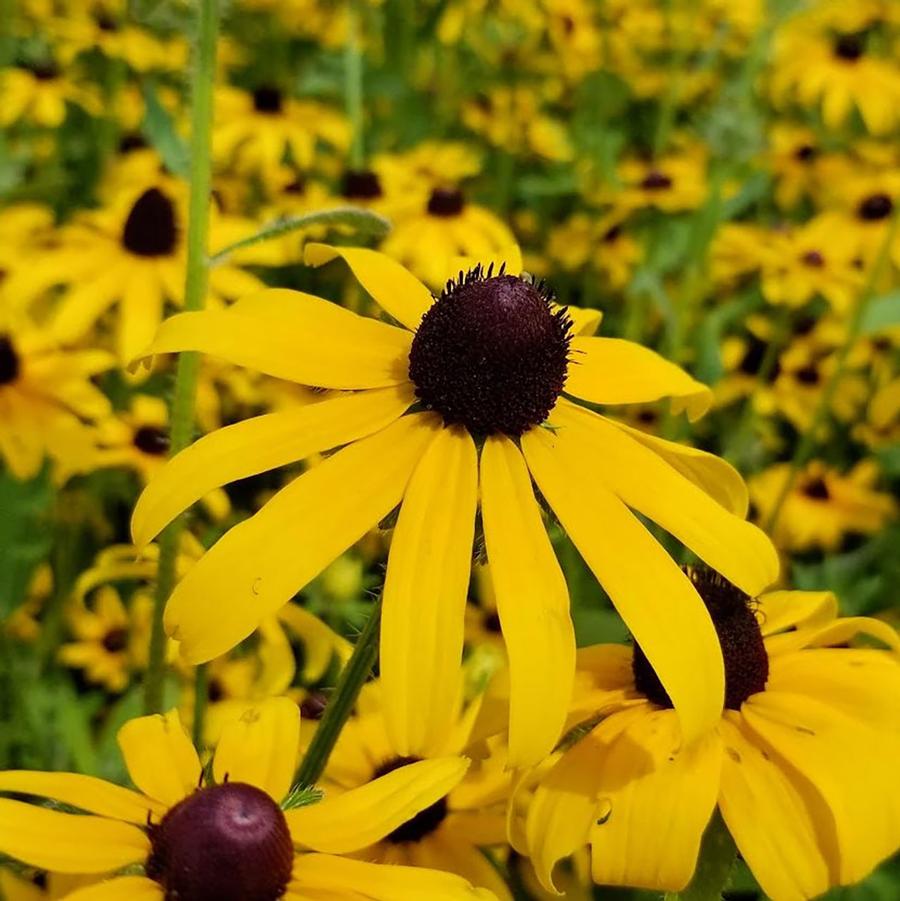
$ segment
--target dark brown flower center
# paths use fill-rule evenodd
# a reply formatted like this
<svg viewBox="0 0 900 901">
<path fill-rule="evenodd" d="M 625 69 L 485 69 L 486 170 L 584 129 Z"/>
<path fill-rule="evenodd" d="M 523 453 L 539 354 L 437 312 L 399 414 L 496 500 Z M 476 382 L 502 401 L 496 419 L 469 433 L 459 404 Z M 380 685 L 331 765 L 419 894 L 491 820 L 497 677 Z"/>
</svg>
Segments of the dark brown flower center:
<svg viewBox="0 0 900 901">
<path fill-rule="evenodd" d="M 328 697 L 323 691 L 317 690 L 311 690 L 300 704 L 300 711 L 302 719 L 316 721 L 320 720 L 326 709 L 328 701 Z"/>
<path fill-rule="evenodd" d="M 128 633 L 126 629 L 121 627 L 116 627 L 108 631 L 103 638 L 102 643 L 105 650 L 110 653 L 117 653 L 122 651 L 127 647 L 128 641 Z"/>
<path fill-rule="evenodd" d="M 411 347 L 409 374 L 422 405 L 441 414 L 446 424 L 461 424 L 478 436 L 500 433 L 515 437 L 544 421 L 565 386 L 572 323 L 565 310 L 552 311 L 548 290 L 543 284 L 504 274 L 492 275 L 492 266 L 486 272 L 479 266 L 449 284 L 422 318 Z"/>
<path fill-rule="evenodd" d="M 894 206 L 891 197 L 885 193 L 875 193 L 863 199 L 859 204 L 857 210 L 857 217 L 865 221 L 879 221 L 887 218 L 892 214 Z"/>
<path fill-rule="evenodd" d="M 284 815 L 276 803 L 260 789 L 243 783 L 226 783 L 198 790 L 171 808 L 158 825 L 150 827 L 151 852 L 146 864 L 147 875 L 163 887 L 165 898 L 174 901 L 275 901 L 282 896 L 290 879 L 293 860 L 292 841 Z"/>
<path fill-rule="evenodd" d="M 808 163 L 815 159 L 818 154 L 818 150 L 813 145 L 807 144 L 803 144 L 794 150 L 794 156 L 797 161 L 804 163 Z"/>
<path fill-rule="evenodd" d="M 159 427 L 146 425 L 138 428 L 133 437 L 133 445 L 138 449 L 147 454 L 158 456 L 164 455 L 168 452 L 170 444 L 168 433 Z"/>
<path fill-rule="evenodd" d="M 451 217 L 459 215 L 462 211 L 465 204 L 464 197 L 461 191 L 456 189 L 435 188 L 431 194 L 427 206 L 428 214 L 439 217 Z"/>
<path fill-rule="evenodd" d="M 281 91 L 274 87 L 270 86 L 262 86 L 253 91 L 253 103 L 255 111 L 261 113 L 274 115 L 281 112 L 283 104 L 283 97 Z"/>
<path fill-rule="evenodd" d="M 387 841 L 396 844 L 415 842 L 422 840 L 436 830 L 447 816 L 448 808 L 446 796 L 415 815 L 409 820 L 398 827 L 385 837 Z M 378 778 L 410 764 L 418 762 L 420 758 L 412 757 L 398 757 L 384 763 L 376 769 L 372 779 Z"/>
<path fill-rule="evenodd" d="M 19 357 L 14 348 L 10 338 L 5 335 L 0 335 L 0 386 L 12 383 L 18 378 L 20 372 L 21 366 Z"/>
<path fill-rule="evenodd" d="M 824 256 L 818 250 L 812 250 L 804 253 L 801 258 L 802 262 L 807 266 L 811 268 L 823 268 L 826 262 Z"/>
<path fill-rule="evenodd" d="M 157 257 L 170 255 L 176 246 L 177 238 L 177 226 L 174 206 L 171 200 L 160 190 L 154 187 L 146 190 L 135 202 L 126 220 L 122 237 L 122 244 L 130 252 L 141 257 Z"/>
<path fill-rule="evenodd" d="M 719 574 L 705 567 L 692 567 L 685 570 L 706 606 L 718 635 L 723 657 L 725 673 L 725 705 L 727 709 L 739 710 L 743 702 L 752 695 L 765 689 L 769 673 L 769 660 L 751 598 Z M 635 644 L 632 665 L 636 688 L 657 706 L 673 708 L 669 696 L 640 647 Z"/>
<path fill-rule="evenodd" d="M 815 365 L 811 364 L 797 370 L 794 374 L 796 380 L 802 384 L 813 386 L 819 384 L 820 376 L 818 369 Z"/>
<path fill-rule="evenodd" d="M 344 173 L 341 191 L 342 196 L 348 199 L 371 200 L 383 196 L 382 188 L 377 174 L 369 170 L 349 170 Z"/>
<path fill-rule="evenodd" d="M 483 620 L 483 625 L 486 631 L 499 634 L 502 630 L 499 615 L 496 611 L 485 612 Z"/>
<path fill-rule="evenodd" d="M 860 59 L 864 51 L 864 47 L 863 42 L 860 36 L 856 34 L 843 34 L 838 36 L 834 44 L 834 55 L 840 59 L 849 62 L 854 62 Z"/>
<path fill-rule="evenodd" d="M 643 180 L 640 185 L 644 190 L 654 191 L 659 190 L 665 190 L 672 187 L 672 181 L 670 177 L 664 173 L 658 170 L 651 170 Z"/>
<path fill-rule="evenodd" d="M 818 477 L 804 484 L 802 490 L 803 494 L 809 498 L 816 500 L 826 500 L 830 499 L 830 493 L 827 485 L 822 477 Z"/>
<path fill-rule="evenodd" d="M 58 78 L 60 74 L 60 70 L 56 63 L 51 60 L 42 60 L 44 61 L 30 63 L 24 67 L 38 80 L 41 81 L 48 81 Z"/>
<path fill-rule="evenodd" d="M 769 344 L 756 336 L 751 334 L 747 339 L 745 351 L 738 368 L 745 375 L 754 376 L 758 375 L 768 354 Z M 776 378 L 780 367 L 776 359 L 769 378 Z"/>
</svg>

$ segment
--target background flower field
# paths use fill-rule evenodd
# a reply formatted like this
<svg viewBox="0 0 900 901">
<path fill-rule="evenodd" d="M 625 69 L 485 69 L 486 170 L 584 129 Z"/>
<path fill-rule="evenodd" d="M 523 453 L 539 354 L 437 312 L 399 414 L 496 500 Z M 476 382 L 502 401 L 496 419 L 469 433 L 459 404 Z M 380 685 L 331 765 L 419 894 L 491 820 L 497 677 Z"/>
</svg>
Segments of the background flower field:
<svg viewBox="0 0 900 901">
<path fill-rule="evenodd" d="M 493 258 L 517 242 L 525 271 L 546 282 L 559 304 L 579 308 L 575 329 L 645 343 L 713 389 L 712 408 L 695 423 L 665 403 L 618 406 L 616 416 L 636 430 L 715 453 L 734 465 L 749 484 L 750 520 L 770 534 L 782 558 L 781 586 L 837 594 L 842 614 L 900 623 L 900 367 L 900 5 L 892 0 L 349 0 L 234 0 L 223 8 L 213 98 L 208 308 L 220 310 L 269 285 L 334 299 L 351 311 L 379 315 L 370 297 L 339 265 L 312 268 L 303 262 L 307 241 L 373 246 L 404 265 L 436 294 L 472 259 Z M 165 0 L 0 0 L 0 717 L 0 769 L 68 770 L 125 781 L 115 734 L 144 708 L 159 549 L 132 546 L 129 519 L 140 492 L 167 459 L 175 360 L 164 355 L 137 367 L 163 319 L 182 305 L 188 248 L 190 67 L 195 25 L 193 5 Z M 318 720 L 382 585 L 393 522 L 389 516 L 235 649 L 197 672 L 169 641 L 163 697 L 207 748 L 246 707 L 283 694 L 299 705 L 305 724 Z M 198 365 L 196 436 L 254 416 L 322 402 L 322 393 L 205 356 Z M 245 520 L 294 475 L 323 461 L 317 456 L 210 492 L 193 509 L 171 565 L 178 578 L 229 528 Z M 625 626 L 568 536 L 552 521 L 549 533 L 568 582 L 578 646 L 630 640 Z M 496 606 L 482 553 L 474 568 L 466 616 L 466 686 L 474 697 L 506 665 Z M 900 897 L 900 864 L 895 859 L 855 887 L 834 890 L 829 899 L 888 901 Z M 591 887 L 578 859 L 566 876 L 569 898 L 651 898 L 655 893 Z M 525 863 L 499 851 L 516 899 L 549 897 Z M 20 898 L 22 867 L 0 859 L 0 897 Z M 728 899 L 761 898 L 749 868 L 738 864 Z M 692 560 L 681 545 L 653 524 L 654 534 L 680 563 Z M 380 749 L 382 737 L 360 726 L 352 741 Z M 376 691 L 360 702 L 360 721 L 380 707 Z M 361 781 L 348 765 L 341 785 Z"/>
</svg>

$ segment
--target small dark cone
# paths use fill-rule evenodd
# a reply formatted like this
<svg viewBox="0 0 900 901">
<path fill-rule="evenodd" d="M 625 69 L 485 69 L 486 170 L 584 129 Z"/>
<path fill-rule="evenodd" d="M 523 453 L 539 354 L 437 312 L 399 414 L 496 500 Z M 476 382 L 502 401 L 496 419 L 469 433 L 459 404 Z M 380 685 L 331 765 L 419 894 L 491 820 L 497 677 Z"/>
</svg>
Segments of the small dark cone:
<svg viewBox="0 0 900 901">
<path fill-rule="evenodd" d="M 160 190 L 154 187 L 145 191 L 134 204 L 125 222 L 121 244 L 130 252 L 141 257 L 157 257 L 170 255 L 176 246 L 177 236 L 177 227 L 174 207 L 171 200 Z"/>
</svg>

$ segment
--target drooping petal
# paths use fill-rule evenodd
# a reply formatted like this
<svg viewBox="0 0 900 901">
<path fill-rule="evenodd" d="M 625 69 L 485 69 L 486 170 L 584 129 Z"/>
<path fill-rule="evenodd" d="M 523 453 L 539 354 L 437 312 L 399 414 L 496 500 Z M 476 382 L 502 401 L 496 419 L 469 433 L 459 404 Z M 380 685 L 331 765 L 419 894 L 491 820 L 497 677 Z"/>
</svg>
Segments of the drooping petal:
<svg viewBox="0 0 900 901">
<path fill-rule="evenodd" d="M 814 786 L 833 816 L 839 849 L 841 883 L 856 882 L 868 875 L 877 864 L 896 851 L 900 841 L 900 795 L 887 788 L 895 783 L 897 761 L 900 757 L 900 736 L 863 725 L 833 707 L 805 695 L 777 691 L 766 691 L 753 696 L 743 705 L 741 713 L 747 725 L 769 752 L 777 754 Z"/>
<path fill-rule="evenodd" d="M 512 893 L 503 878 L 495 867 L 477 846 L 477 842 L 467 836 L 457 834 L 443 828 L 429 836 L 429 840 L 412 844 L 409 850 L 414 865 L 454 873 L 470 883 L 493 893 L 492 897 L 500 901 L 513 901 Z"/>
<path fill-rule="evenodd" d="M 408 359 L 411 335 L 403 330 L 353 313 L 327 301 L 308 295 L 299 295 L 303 302 L 293 300 L 280 318 L 246 314 L 234 309 L 181 313 L 164 321 L 151 345 L 143 352 L 144 356 L 194 350 L 274 376 L 314 387 L 345 389 L 375 388 L 404 383 L 407 379 Z"/>
<path fill-rule="evenodd" d="M 117 351 L 120 362 L 125 366 L 151 342 L 162 320 L 164 303 L 163 289 L 157 278 L 153 277 L 144 267 L 140 267 L 129 278 L 120 303 L 117 336 Z"/>
<path fill-rule="evenodd" d="M 360 439 L 385 427 L 404 413 L 414 399 L 408 385 L 402 385 L 340 396 L 245 420 L 208 434 L 169 461 L 154 476 L 139 498 L 132 517 L 132 534 L 136 545 L 143 548 L 177 515 L 217 487 L 303 459 L 313 454 Z"/>
<path fill-rule="evenodd" d="M 146 824 L 148 813 L 160 814 L 165 811 L 162 806 L 135 792 L 93 776 L 71 773 L 27 771 L 0 771 L 0 792 L 12 792 L 52 799 L 88 812 L 141 825 Z"/>
<path fill-rule="evenodd" d="M 247 783 L 264 791 L 278 803 L 286 797 L 291 787 L 297 762 L 300 734 L 300 716 L 298 706 L 287 698 L 271 698 L 244 711 L 239 718 L 228 721 L 225 725 L 215 752 L 213 771 L 217 783 L 228 781 Z"/>
<path fill-rule="evenodd" d="M 900 658 L 900 636 L 889 623 L 869 617 L 843 617 L 817 625 L 805 625 L 793 631 L 767 637 L 766 648 L 770 655 L 778 655 L 805 648 L 825 647 L 849 644 L 860 634 L 881 642 L 894 654 L 896 658 Z"/>
<path fill-rule="evenodd" d="M 575 664 L 575 635 L 570 615 L 568 588 L 544 527 L 525 463 L 517 447 L 507 437 L 495 436 L 486 440 L 481 457 L 481 489 L 483 524 L 491 577 L 510 666 L 510 706 L 509 765 L 513 767 L 534 766 L 550 753 L 562 730 L 572 690 Z"/>
<path fill-rule="evenodd" d="M 440 746 L 451 730 L 460 699 L 465 605 L 470 572 L 477 498 L 477 456 L 473 440 L 463 428 L 442 428 L 415 469 L 406 492 L 391 545 L 384 590 L 380 664 L 385 716 L 397 752 L 402 755 L 421 755 Z"/>
<path fill-rule="evenodd" d="M 556 863 L 588 844 L 591 828 L 597 816 L 605 776 L 604 762 L 612 742 L 636 717 L 647 716 L 648 706 L 643 706 L 609 717 L 564 753 L 552 769 L 542 780 L 528 808 L 526 827 L 527 848 L 540 883 L 548 891 L 559 893 L 552 879 Z M 601 813 L 606 814 L 606 803 Z"/>
<path fill-rule="evenodd" d="M 721 766 L 721 747 L 717 733 L 711 732 L 688 746 L 683 746 L 677 719 L 669 710 L 654 710 L 635 718 L 615 740 L 604 758 L 600 814 L 591 829 L 592 871 L 595 883 L 637 887 L 666 891 L 681 891 L 692 879 L 702 837 L 716 804 Z"/>
<path fill-rule="evenodd" d="M 164 715 L 151 715 L 130 720 L 118 732 L 117 739 L 132 781 L 146 795 L 169 806 L 174 805 L 196 789 L 200 781 L 201 767 L 197 754 L 180 721 L 177 711 L 173 710 Z"/>
<path fill-rule="evenodd" d="M 277 494 L 255 515 L 232 529 L 212 547 L 176 587 L 166 607 L 166 628 L 170 635 L 182 642 L 181 652 L 191 663 L 203 662 L 230 649 L 253 631 L 262 618 L 275 612 L 337 556 L 361 538 L 398 504 L 419 458 L 439 426 L 431 414 L 413 414 L 400 419 L 378 433 L 350 445 L 295 479 Z"/>
<path fill-rule="evenodd" d="M 297 859 L 290 889 L 301 894 L 308 892 L 311 898 L 318 898 L 318 891 L 332 892 L 339 897 L 341 892 L 357 892 L 372 901 L 472 901 L 490 901 L 493 897 L 490 892 L 476 888 L 461 878 L 452 874 L 414 867 L 379 864 L 323 854 L 308 854 Z"/>
<path fill-rule="evenodd" d="M 552 423 L 557 429 L 555 441 L 560 453 L 589 462 L 591 466 L 583 475 L 603 484 L 629 506 L 663 527 L 714 569 L 751 596 L 756 596 L 777 578 L 779 567 L 778 555 L 771 541 L 758 527 L 732 514 L 646 446 L 634 440 L 599 415 L 570 403 L 560 402 L 553 413 Z"/>
<path fill-rule="evenodd" d="M 295 844 L 327 853 L 346 853 L 360 850 L 376 843 L 448 794 L 463 779 L 470 761 L 459 757 L 445 757 L 415 762 L 392 771 L 359 787 L 326 798 L 315 804 L 287 811 L 285 815 Z"/>
<path fill-rule="evenodd" d="M 838 614 L 838 601 L 834 593 L 827 591 L 772 591 L 761 595 L 758 600 L 758 610 L 762 634 L 767 637 L 792 628 L 821 626 L 834 620 Z"/>
<path fill-rule="evenodd" d="M 691 742 L 718 722 L 724 698 L 724 672 L 719 641 L 705 605 L 686 576 L 624 504 L 595 480 L 589 453 L 582 458 L 560 453 L 554 437 L 544 429 L 533 429 L 522 436 L 522 448 L 530 470 L 540 490 L 612 601 L 653 667 L 680 715 L 685 741 Z"/>
<path fill-rule="evenodd" d="M 0 799 L 0 852 L 35 867 L 63 873 L 104 873 L 127 865 L 144 861 L 150 849 L 149 839 L 143 831 L 132 824 L 95 816 L 67 814 L 8 799 Z"/>
<path fill-rule="evenodd" d="M 165 896 L 162 886 L 158 883 L 144 876 L 122 876 L 82 888 L 65 896 L 66 901 L 127 901 L 163 901 Z"/>
<path fill-rule="evenodd" d="M 625 404 L 649 402 L 670 398 L 686 411 L 692 421 L 700 417 L 708 410 L 713 398 L 709 388 L 691 377 L 682 369 L 651 350 L 633 342 L 616 338 L 576 336 L 572 338 L 570 362 L 565 391 L 582 399 L 597 404 Z"/>
<path fill-rule="evenodd" d="M 721 731 L 724 751 L 719 806 L 726 825 L 746 862 L 768 896 L 786 901 L 803 901 L 823 893 L 831 884 L 830 869 L 838 864 L 836 860 L 825 860 L 826 845 L 817 837 L 826 824 L 815 818 L 816 806 L 810 806 L 810 788 L 791 768 L 781 765 L 749 734 L 737 715 L 722 720 Z"/>
<path fill-rule="evenodd" d="M 388 314 L 412 331 L 416 330 L 424 314 L 435 300 L 428 288 L 399 263 L 382 253 L 365 248 L 335 247 L 318 243 L 310 243 L 305 246 L 304 257 L 306 264 L 312 266 L 321 266 L 340 256 L 348 264 L 359 283 Z"/>
</svg>

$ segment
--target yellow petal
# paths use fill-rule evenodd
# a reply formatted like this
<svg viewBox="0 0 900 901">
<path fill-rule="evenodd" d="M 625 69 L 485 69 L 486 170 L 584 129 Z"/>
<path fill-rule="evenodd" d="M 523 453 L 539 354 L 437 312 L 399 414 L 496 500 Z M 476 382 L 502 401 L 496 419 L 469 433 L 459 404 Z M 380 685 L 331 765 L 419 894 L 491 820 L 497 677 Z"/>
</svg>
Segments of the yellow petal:
<svg viewBox="0 0 900 901">
<path fill-rule="evenodd" d="M 900 636 L 892 626 L 883 621 L 868 617 L 845 617 L 820 625 L 810 625 L 798 628 L 794 631 L 767 637 L 766 647 L 770 655 L 782 654 L 808 647 L 825 647 L 849 644 L 859 635 L 864 635 L 883 643 L 896 657 L 900 657 Z"/>
<path fill-rule="evenodd" d="M 410 763 L 357 788 L 325 798 L 316 804 L 288 811 L 285 815 L 295 844 L 327 853 L 346 853 L 360 850 L 376 843 L 421 812 L 446 796 L 464 777 L 469 764 L 465 758 L 446 757 Z"/>
<path fill-rule="evenodd" d="M 130 864 L 143 862 L 150 850 L 150 841 L 142 830 L 131 824 L 94 816 L 67 814 L 7 799 L 0 799 L 0 851 L 31 866 L 64 873 L 103 873 Z"/>
<path fill-rule="evenodd" d="M 824 625 L 834 620 L 838 613 L 838 602 L 835 595 L 828 591 L 772 591 L 761 595 L 758 600 L 758 609 L 763 635 L 769 636 L 789 629 Z"/>
<path fill-rule="evenodd" d="M 618 428 L 651 450 L 721 505 L 737 516 L 745 518 L 748 512 L 749 496 L 746 483 L 738 471 L 727 461 L 708 452 L 651 435 L 617 421 L 608 420 Z"/>
<path fill-rule="evenodd" d="M 144 876 L 122 876 L 111 880 L 88 886 L 66 895 L 64 901 L 164 901 L 164 890 L 158 883 Z"/>
<path fill-rule="evenodd" d="M 150 541 L 175 517 L 216 487 L 303 459 L 311 455 L 361 438 L 380 430 L 402 415 L 414 399 L 408 384 L 345 395 L 252 418 L 218 430 L 202 438 L 169 461 L 154 476 L 139 498 L 132 519 L 132 532 L 135 544 L 141 548 Z"/>
<path fill-rule="evenodd" d="M 824 825 L 816 820 L 817 808 L 809 803 L 810 789 L 791 768 L 779 764 L 746 730 L 738 716 L 723 720 L 721 731 L 724 750 L 719 805 L 723 818 L 741 853 L 766 895 L 785 901 L 803 901 L 821 894 L 830 886 L 829 865 L 817 835 Z"/>
<path fill-rule="evenodd" d="M 343 897 L 340 892 L 357 892 L 371 901 L 463 901 L 492 901 L 493 895 L 485 890 L 477 889 L 456 875 L 415 867 L 379 864 L 323 854 L 311 854 L 298 858 L 290 888 L 302 895 L 305 891 L 319 898 L 318 891 L 331 892 L 337 897 Z"/>
<path fill-rule="evenodd" d="M 336 557 L 362 537 L 398 504 L 416 463 L 437 428 L 437 419 L 429 414 L 413 414 L 400 419 L 378 433 L 351 444 L 295 479 L 266 503 L 257 514 L 232 529 L 211 548 L 176 587 L 166 608 L 166 629 L 180 642 L 183 656 L 191 663 L 203 662 L 230 649 L 252 632 L 263 617 L 273 614 Z"/>
<path fill-rule="evenodd" d="M 721 749 L 718 736 L 714 731 L 688 746 L 682 746 L 678 720 L 669 710 L 654 710 L 634 719 L 612 744 L 601 765 L 604 774 L 597 819 L 591 830 L 592 872 L 595 883 L 636 887 L 660 891 L 681 891 L 692 879 L 702 837 L 716 804 L 721 764 Z"/>
<path fill-rule="evenodd" d="M 413 858 L 412 862 L 415 866 L 447 871 L 456 874 L 474 885 L 493 893 L 497 901 L 513 901 L 512 893 L 498 870 L 470 837 L 446 828 L 442 828 L 431 835 L 428 840 L 412 845 L 410 849 Z M 450 818 L 446 822 L 449 826 Z"/>
<path fill-rule="evenodd" d="M 384 589 L 380 663 L 386 722 L 397 752 L 402 755 L 423 754 L 441 745 L 451 730 L 460 700 L 465 608 L 470 572 L 477 498 L 477 456 L 473 440 L 463 428 L 441 428 L 416 468 L 406 491 L 391 546 Z"/>
<path fill-rule="evenodd" d="M 594 336 L 602 322 L 603 314 L 601 310 L 591 308 L 587 308 L 571 305 L 567 305 L 565 308 L 573 324 L 572 332 L 573 336 Z"/>
<path fill-rule="evenodd" d="M 213 770 L 216 781 L 221 784 L 226 781 L 247 783 L 264 791 L 278 803 L 286 797 L 291 787 L 298 756 L 300 729 L 300 715 L 296 704 L 286 698 L 271 698 L 245 710 L 238 719 L 229 720 L 225 725 L 215 752 Z"/>
<path fill-rule="evenodd" d="M 48 798 L 93 813 L 142 825 L 146 823 L 148 813 L 160 814 L 165 812 L 161 806 L 133 791 L 95 777 L 71 773 L 24 771 L 0 771 L 0 792 L 11 792 Z"/>
<path fill-rule="evenodd" d="M 545 429 L 533 429 L 522 436 L 522 450 L 539 489 L 603 587 L 660 678 L 681 717 L 685 741 L 690 742 L 717 723 L 724 699 L 724 671 L 719 640 L 705 606 L 687 577 L 627 508 L 597 481 L 592 455 L 586 452 L 581 456 L 560 453 L 557 438 Z"/>
<path fill-rule="evenodd" d="M 131 720 L 119 730 L 117 739 L 132 781 L 146 795 L 169 806 L 174 805 L 197 788 L 200 780 L 201 768 L 197 754 L 180 721 L 177 711 L 173 710 L 164 715 L 150 715 Z"/>
<path fill-rule="evenodd" d="M 593 472 L 583 474 L 603 484 L 630 507 L 663 527 L 714 569 L 751 596 L 756 596 L 778 577 L 779 559 L 773 544 L 759 528 L 732 514 L 650 449 L 631 438 L 601 416 L 567 402 L 561 402 L 553 413 L 552 424 L 557 427 L 556 444 L 562 453 L 591 460 Z"/>
<path fill-rule="evenodd" d="M 286 626 L 288 631 L 301 640 L 303 645 L 303 670 L 302 675 L 304 684 L 313 684 L 321 679 L 335 655 L 345 661 L 353 651 L 351 645 L 316 616 L 297 604 L 289 604 L 278 612 L 278 619 Z"/>
<path fill-rule="evenodd" d="M 545 530 L 525 462 L 517 448 L 507 437 L 488 437 L 482 452 L 481 467 L 482 513 L 490 573 L 510 666 L 510 699 L 509 766 L 514 767 L 534 766 L 550 753 L 561 732 L 572 691 L 575 662 L 575 635 L 570 615 L 567 585 Z"/>
<path fill-rule="evenodd" d="M 900 840 L 900 795 L 889 788 L 895 784 L 897 761 L 900 757 L 900 739 L 897 734 L 864 726 L 833 707 L 805 695 L 768 690 L 751 697 L 742 707 L 741 714 L 748 726 L 770 752 L 776 753 L 813 785 L 833 815 L 840 857 L 840 883 L 855 882 L 865 877 L 877 864 L 896 851 Z"/>
<path fill-rule="evenodd" d="M 369 249 L 331 246 L 317 243 L 308 243 L 304 250 L 305 264 L 319 267 L 340 256 L 350 267 L 355 277 L 363 287 L 382 308 L 396 320 L 411 330 L 417 329 L 422 317 L 434 301 L 432 294 L 421 282 L 399 263 L 382 253 Z"/>
<path fill-rule="evenodd" d="M 143 356 L 193 350 L 274 376 L 314 387 L 352 389 L 383 387 L 407 381 L 408 357 L 411 340 L 409 333 L 390 325 L 357 315 L 327 301 L 307 295 L 299 295 L 304 302 L 288 304 L 283 318 L 245 314 L 233 309 L 181 313 L 164 321 L 151 345 L 144 351 Z"/>
<path fill-rule="evenodd" d="M 708 410 L 712 400 L 712 394 L 709 388 L 693 379 L 682 369 L 651 350 L 635 343 L 615 338 L 575 336 L 572 340 L 568 374 L 565 391 L 594 404 L 625 404 L 650 402 L 666 398 L 676 399 L 687 411 L 692 422 Z"/>
<path fill-rule="evenodd" d="M 609 717 L 567 751 L 542 780 L 529 806 L 526 827 L 527 846 L 538 880 L 547 891 L 559 894 L 552 878 L 555 864 L 587 845 L 591 828 L 599 814 L 606 816 L 607 802 L 600 809 L 600 800 L 605 774 L 603 764 L 612 742 L 637 716 L 646 716 L 649 708 L 642 706 Z"/>
</svg>

